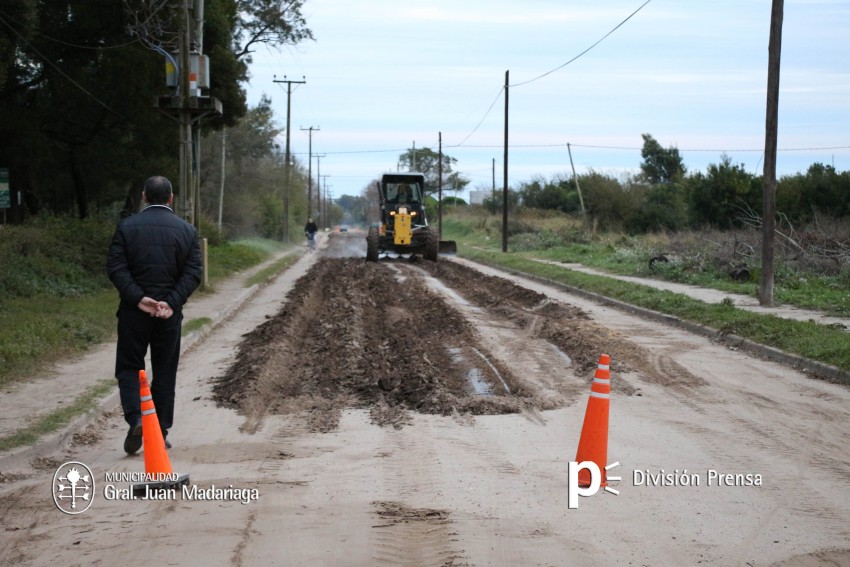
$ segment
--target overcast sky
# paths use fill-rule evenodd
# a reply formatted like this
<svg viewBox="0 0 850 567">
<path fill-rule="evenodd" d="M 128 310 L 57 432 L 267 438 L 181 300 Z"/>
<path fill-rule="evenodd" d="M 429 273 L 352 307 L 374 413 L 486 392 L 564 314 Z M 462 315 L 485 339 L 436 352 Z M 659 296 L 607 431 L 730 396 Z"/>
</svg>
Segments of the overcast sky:
<svg viewBox="0 0 850 567">
<path fill-rule="evenodd" d="M 495 158 L 496 187 L 502 188 L 505 72 L 509 70 L 509 184 L 513 186 L 540 176 L 547 178 L 571 171 L 566 146 L 570 142 L 577 172 L 597 171 L 618 176 L 639 171 L 642 132 L 652 134 L 664 147 L 677 146 L 689 171 L 704 171 L 724 154 L 751 172 L 762 173 L 763 162 L 770 0 L 652 0 L 595 47 L 568 65 L 563 65 L 593 45 L 644 4 L 645 0 L 369 0 L 358 2 L 307 0 L 302 9 L 316 40 L 277 51 L 260 47 L 250 68 L 249 104 L 255 106 L 263 94 L 270 96 L 281 127 L 286 122 L 286 89 L 272 79 L 306 79 L 305 85 L 292 85 L 291 150 L 303 164 L 307 164 L 308 134 L 300 129 L 313 126 L 313 154 L 323 154 L 320 169 L 333 195 L 356 195 L 382 172 L 395 170 L 399 154 L 412 146 L 436 148 L 441 131 L 444 153 L 457 159 L 456 169 L 471 180 L 469 189 L 492 187 L 491 164 Z M 850 0 L 785 0 L 780 98 L 778 174 L 804 172 L 811 163 L 820 162 L 850 171 Z"/>
</svg>

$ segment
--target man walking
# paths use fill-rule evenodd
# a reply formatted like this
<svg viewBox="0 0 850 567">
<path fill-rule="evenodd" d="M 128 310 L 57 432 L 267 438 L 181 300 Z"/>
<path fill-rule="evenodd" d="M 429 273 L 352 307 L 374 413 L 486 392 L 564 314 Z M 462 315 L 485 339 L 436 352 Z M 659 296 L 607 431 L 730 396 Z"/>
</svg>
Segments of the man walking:
<svg viewBox="0 0 850 567">
<path fill-rule="evenodd" d="M 150 346 L 152 371 L 151 393 L 164 439 L 173 423 L 175 389 L 180 350 L 183 305 L 200 283 L 203 271 L 198 234 L 194 227 L 176 215 L 171 208 L 173 193 L 170 181 L 160 175 L 146 180 L 142 196 L 147 206 L 142 211 L 123 220 L 116 229 L 108 251 L 107 274 L 119 293 L 120 301 L 117 313 L 118 333 L 115 374 L 117 379 L 124 416 L 130 428 L 124 443 L 124 451 L 133 455 L 142 446 L 142 427 L 138 373 L 145 368 L 145 354 Z"/>
</svg>

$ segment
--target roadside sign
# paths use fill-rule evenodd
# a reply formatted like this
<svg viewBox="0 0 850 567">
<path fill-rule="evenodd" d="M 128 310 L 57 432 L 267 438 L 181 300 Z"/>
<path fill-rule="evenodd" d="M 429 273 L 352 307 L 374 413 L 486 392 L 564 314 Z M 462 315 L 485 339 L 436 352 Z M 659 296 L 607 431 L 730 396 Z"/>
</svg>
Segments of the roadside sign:
<svg viewBox="0 0 850 567">
<path fill-rule="evenodd" d="M 11 198 L 9 180 L 9 168 L 0 168 L 0 208 L 6 209 L 11 207 Z"/>
</svg>

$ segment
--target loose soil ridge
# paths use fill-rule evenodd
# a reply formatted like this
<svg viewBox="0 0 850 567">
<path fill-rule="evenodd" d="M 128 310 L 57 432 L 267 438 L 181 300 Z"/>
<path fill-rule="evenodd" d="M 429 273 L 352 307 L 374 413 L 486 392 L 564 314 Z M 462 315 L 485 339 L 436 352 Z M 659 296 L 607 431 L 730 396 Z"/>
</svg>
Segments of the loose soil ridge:
<svg viewBox="0 0 850 567">
<path fill-rule="evenodd" d="M 557 385 L 558 395 L 543 394 L 537 384 L 525 379 L 523 368 L 514 368 L 483 342 L 474 325 L 442 294 L 431 288 L 427 279 L 434 278 L 490 317 L 515 327 L 524 334 L 549 343 L 570 358 L 572 375 L 591 377 L 600 353 L 611 353 L 617 371 L 639 370 L 661 383 L 694 386 L 701 382 L 681 367 L 663 368 L 653 361 L 650 353 L 591 321 L 581 309 L 551 300 L 544 295 L 448 261 L 395 260 L 370 263 L 361 258 L 322 257 L 293 287 L 280 311 L 246 335 L 233 364 L 215 381 L 214 398 L 222 406 L 237 408 L 245 417 L 243 431 L 256 432 L 267 414 L 294 414 L 303 419 L 308 430 L 327 432 L 336 428 L 343 407 L 368 408 L 375 423 L 400 427 L 409 421 L 409 411 L 431 414 L 495 414 L 552 409 L 573 403 L 581 390 L 578 381 Z M 619 391 L 630 396 L 638 391 L 626 382 L 618 384 Z"/>
</svg>

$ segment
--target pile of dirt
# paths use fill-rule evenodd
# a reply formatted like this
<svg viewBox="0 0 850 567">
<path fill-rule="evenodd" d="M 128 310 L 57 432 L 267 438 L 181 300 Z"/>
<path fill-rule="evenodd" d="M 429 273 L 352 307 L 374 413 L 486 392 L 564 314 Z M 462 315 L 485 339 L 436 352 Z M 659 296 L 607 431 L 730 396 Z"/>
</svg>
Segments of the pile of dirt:
<svg viewBox="0 0 850 567">
<path fill-rule="evenodd" d="M 608 351 L 612 337 L 608 330 L 593 324 L 586 313 L 577 307 L 553 301 L 545 295 L 515 284 L 505 279 L 486 275 L 454 262 L 444 262 L 428 266 L 430 273 L 475 305 L 509 320 L 523 329 L 529 329 L 536 335 L 550 341 L 570 357 L 579 374 L 595 370 L 599 354 Z"/>
<path fill-rule="evenodd" d="M 446 345 L 464 345 L 484 352 L 468 322 L 416 278 L 403 278 L 386 264 L 350 258 L 322 258 L 294 286 L 281 310 L 245 337 L 234 363 L 214 384 L 215 399 L 221 404 L 238 408 L 248 417 L 242 430 L 255 431 L 267 413 L 298 413 L 306 418 L 309 430 L 327 431 L 336 427 L 340 410 L 345 406 L 370 408 L 374 422 L 401 426 L 407 421 L 406 410 L 440 414 L 463 413 L 502 413 L 519 411 L 524 405 L 521 383 L 496 364 L 483 370 L 478 378 L 491 386 L 489 396 L 476 395 L 462 366 Z M 500 381 L 518 386 L 499 396 Z"/>
<path fill-rule="evenodd" d="M 557 408 L 576 399 L 579 383 L 557 387 L 562 395 L 549 396 L 513 372 L 522 373 L 522 368 L 507 367 L 488 351 L 470 322 L 444 295 L 430 287 L 428 275 L 455 292 L 497 322 L 503 321 L 528 335 L 550 343 L 570 358 L 574 375 L 592 377 L 601 353 L 611 354 L 613 372 L 638 371 L 648 379 L 667 385 L 691 387 L 699 383 L 689 372 L 670 361 L 655 360 L 651 353 L 594 322 L 581 310 L 501 278 L 489 276 L 454 262 L 397 261 L 366 262 L 364 256 L 344 257 L 352 239 L 335 238 L 306 275 L 295 283 L 280 311 L 245 336 L 235 360 L 225 374 L 215 380 L 214 397 L 219 404 L 239 409 L 246 418 L 241 430 L 254 433 L 269 413 L 299 415 L 309 431 L 330 431 L 336 427 L 343 407 L 367 408 L 374 423 L 401 427 L 410 421 L 410 411 L 434 414 L 495 414 Z M 630 396 L 638 390 L 619 378 L 617 391 Z"/>
<path fill-rule="evenodd" d="M 578 374 L 592 374 L 596 368 L 600 353 L 610 354 L 612 371 L 620 374 L 632 371 L 641 373 L 645 379 L 662 385 L 689 388 L 703 385 L 704 381 L 680 365 L 670 360 L 659 360 L 648 350 L 626 339 L 621 335 L 592 321 L 584 311 L 577 307 L 551 300 L 548 296 L 515 284 L 507 279 L 487 275 L 455 262 L 442 262 L 435 264 L 424 264 L 430 273 L 474 305 L 505 318 L 535 335 L 548 341 L 570 357 Z M 617 391 L 626 395 L 634 395 L 638 390 L 622 378 L 618 378 Z"/>
</svg>

